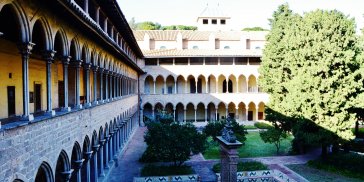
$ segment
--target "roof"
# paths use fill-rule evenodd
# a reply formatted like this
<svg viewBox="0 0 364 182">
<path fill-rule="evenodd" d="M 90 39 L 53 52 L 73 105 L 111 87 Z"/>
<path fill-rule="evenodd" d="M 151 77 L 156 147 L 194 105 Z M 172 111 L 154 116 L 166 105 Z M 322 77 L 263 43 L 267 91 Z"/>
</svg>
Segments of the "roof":
<svg viewBox="0 0 364 182">
<path fill-rule="evenodd" d="M 219 5 L 215 7 L 212 7 L 207 5 L 206 7 L 201 13 L 198 18 L 225 18 L 229 19 L 231 17 L 225 13 L 221 8 Z"/>
<path fill-rule="evenodd" d="M 269 31 L 209 31 L 187 30 L 135 30 L 137 31 L 133 31 L 135 37 L 137 41 L 143 41 L 144 39 L 145 34 L 148 34 L 150 38 L 151 39 L 159 41 L 175 41 L 177 38 L 178 33 L 181 33 L 183 39 L 195 41 L 205 41 L 209 40 L 210 34 L 214 34 L 216 39 L 218 39 L 221 41 L 225 41 L 223 40 L 230 41 L 237 41 L 241 40 L 242 37 L 248 38 L 252 40 L 260 40 L 264 41 L 265 37 L 268 32 Z"/>
<path fill-rule="evenodd" d="M 237 57 L 242 56 L 247 57 L 245 56 L 254 57 L 261 57 L 262 53 L 262 50 L 253 50 L 255 49 L 248 50 L 244 50 L 222 49 L 215 50 L 193 49 L 186 49 L 182 50 L 172 49 L 160 49 L 156 50 L 143 50 L 143 53 L 146 58 L 151 58 L 172 57 Z"/>
</svg>

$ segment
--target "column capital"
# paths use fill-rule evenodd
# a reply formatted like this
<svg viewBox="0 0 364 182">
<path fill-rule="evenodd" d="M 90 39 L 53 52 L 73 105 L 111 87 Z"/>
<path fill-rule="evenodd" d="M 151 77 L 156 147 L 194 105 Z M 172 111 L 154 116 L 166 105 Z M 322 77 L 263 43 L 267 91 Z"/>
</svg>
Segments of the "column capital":
<svg viewBox="0 0 364 182">
<path fill-rule="evenodd" d="M 18 45 L 18 49 L 19 49 L 21 55 L 25 56 L 29 56 L 30 55 L 34 45 L 35 45 L 35 44 L 31 42 L 27 42 L 25 43 L 21 43 Z"/>
<path fill-rule="evenodd" d="M 71 56 L 63 56 L 61 59 L 63 64 L 66 65 L 70 64 L 70 62 Z"/>
<path fill-rule="evenodd" d="M 93 66 L 91 67 L 94 72 L 98 72 L 96 71 L 100 68 L 97 66 Z"/>
<path fill-rule="evenodd" d="M 82 63 L 82 60 L 73 60 L 71 61 L 70 62 L 71 66 L 78 68 L 80 68 Z"/>
<path fill-rule="evenodd" d="M 93 151 L 97 152 L 100 146 L 100 144 L 97 144 L 92 146 Z"/>
<path fill-rule="evenodd" d="M 43 52 L 43 57 L 47 62 L 48 63 L 53 63 L 55 54 L 56 54 L 56 51 L 52 50 L 47 50 Z"/>
<path fill-rule="evenodd" d="M 73 162 L 75 170 L 75 171 L 79 171 L 77 170 L 81 169 L 83 163 L 85 159 L 79 159 L 81 160 L 73 161 Z"/>
<path fill-rule="evenodd" d="M 83 154 L 86 161 L 90 160 L 92 156 L 93 152 L 94 151 L 87 151 L 89 152 L 84 152 Z"/>
<path fill-rule="evenodd" d="M 105 139 L 101 139 L 100 141 L 99 139 L 100 146 L 103 146 L 106 141 Z"/>
<path fill-rule="evenodd" d="M 60 173 L 62 176 L 62 177 L 65 181 L 69 181 L 71 178 L 73 170 L 74 171 L 72 168 L 71 170 L 62 172 Z"/>
<path fill-rule="evenodd" d="M 89 70 L 90 70 L 91 66 L 91 64 L 89 63 L 84 63 L 83 65 L 84 69 Z"/>
</svg>

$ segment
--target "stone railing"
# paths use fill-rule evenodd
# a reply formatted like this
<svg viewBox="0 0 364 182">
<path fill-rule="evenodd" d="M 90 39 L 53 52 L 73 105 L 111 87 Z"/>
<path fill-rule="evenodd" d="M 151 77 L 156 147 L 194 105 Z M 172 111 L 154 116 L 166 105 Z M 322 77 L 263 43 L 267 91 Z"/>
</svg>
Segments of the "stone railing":
<svg viewBox="0 0 364 182">
<path fill-rule="evenodd" d="M 237 182 L 253 181 L 260 182 L 266 181 L 267 182 L 297 182 L 291 178 L 290 178 L 285 174 L 278 170 L 261 170 L 259 171 L 247 171 L 237 172 Z M 218 182 L 221 182 L 221 178 L 220 173 L 216 173 L 216 177 Z"/>
<path fill-rule="evenodd" d="M 198 182 L 200 181 L 200 177 L 198 175 L 194 174 L 195 175 L 187 175 L 169 176 L 160 176 L 142 177 L 134 177 L 134 182 Z"/>
</svg>

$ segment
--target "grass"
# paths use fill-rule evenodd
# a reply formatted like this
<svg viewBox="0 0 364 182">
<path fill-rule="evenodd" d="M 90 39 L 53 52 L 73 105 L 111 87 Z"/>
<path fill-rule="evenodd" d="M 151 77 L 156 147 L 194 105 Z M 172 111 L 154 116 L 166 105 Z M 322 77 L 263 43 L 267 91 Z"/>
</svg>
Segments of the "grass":
<svg viewBox="0 0 364 182">
<path fill-rule="evenodd" d="M 142 168 L 141 172 L 141 176 L 164 176 L 179 175 L 183 175 L 194 174 L 194 172 L 191 166 L 184 166 L 186 165 L 178 166 L 162 166 L 150 165 L 146 165 Z"/>
<path fill-rule="evenodd" d="M 272 125 L 264 122 L 258 122 L 254 123 L 254 126 L 260 129 L 268 129 L 274 127 Z"/>
<path fill-rule="evenodd" d="M 268 167 L 264 164 L 260 162 L 254 161 L 250 161 L 252 162 L 239 162 L 237 168 L 238 168 L 237 170 L 238 172 L 243 171 L 249 171 L 264 170 L 268 170 Z M 212 170 L 216 173 L 220 173 L 221 171 L 221 165 L 222 164 L 218 163 L 214 165 Z"/>
<path fill-rule="evenodd" d="M 244 128 L 247 129 L 257 129 L 257 127 L 253 125 L 244 125 Z"/>
<path fill-rule="evenodd" d="M 334 173 L 353 178 L 359 178 L 363 180 L 364 180 L 364 156 L 352 153 L 336 153 L 338 154 L 333 154 L 328 156 L 324 159 L 320 158 L 315 160 L 312 160 L 308 162 L 308 166 L 318 169 Z"/>
<path fill-rule="evenodd" d="M 246 136 L 247 139 L 242 147 L 238 149 L 239 155 L 239 157 L 256 157 L 271 156 L 275 156 L 276 154 L 276 148 L 274 144 L 264 143 L 261 139 L 259 135 L 259 132 L 249 132 Z M 203 154 L 206 160 L 207 159 L 216 159 L 220 158 L 219 145 L 215 142 L 210 139 L 209 141 L 208 139 L 209 146 L 205 152 Z M 283 140 L 281 144 L 280 152 L 281 156 L 283 154 L 288 154 L 289 151 L 291 146 L 291 142 L 293 138 L 293 136 L 289 136 L 289 137 Z"/>
<path fill-rule="evenodd" d="M 299 174 L 303 177 L 309 181 L 314 182 L 343 182 L 341 181 L 350 182 L 359 182 L 363 180 L 352 178 L 346 177 L 341 175 L 329 172 L 311 167 L 309 165 L 305 164 L 290 164 L 292 165 L 287 165 L 287 167 Z"/>
</svg>

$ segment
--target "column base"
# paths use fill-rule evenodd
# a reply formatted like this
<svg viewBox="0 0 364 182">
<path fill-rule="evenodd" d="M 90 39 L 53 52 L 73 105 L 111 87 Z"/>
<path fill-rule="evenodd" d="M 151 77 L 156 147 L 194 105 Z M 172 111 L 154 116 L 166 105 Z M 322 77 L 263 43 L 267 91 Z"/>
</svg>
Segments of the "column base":
<svg viewBox="0 0 364 182">
<path fill-rule="evenodd" d="M 81 104 L 79 105 L 75 105 L 75 107 L 73 108 L 78 109 L 82 109 L 83 107 Z"/>
<path fill-rule="evenodd" d="M 34 120 L 34 116 L 31 114 L 27 115 L 23 115 L 21 118 L 21 121 L 33 121 Z"/>
<path fill-rule="evenodd" d="M 49 116 L 55 116 L 56 114 L 55 110 L 50 110 L 52 111 L 46 111 L 44 114 L 44 115 Z"/>
<path fill-rule="evenodd" d="M 71 108 L 69 107 L 63 107 L 61 110 L 65 112 L 70 112 L 71 110 Z"/>
<path fill-rule="evenodd" d="M 94 106 L 99 104 L 99 102 L 98 101 L 94 101 L 92 104 L 93 106 L 94 104 Z"/>
<path fill-rule="evenodd" d="M 92 105 L 91 103 L 85 103 L 84 106 L 85 108 L 89 108 L 93 106 Z"/>
</svg>

